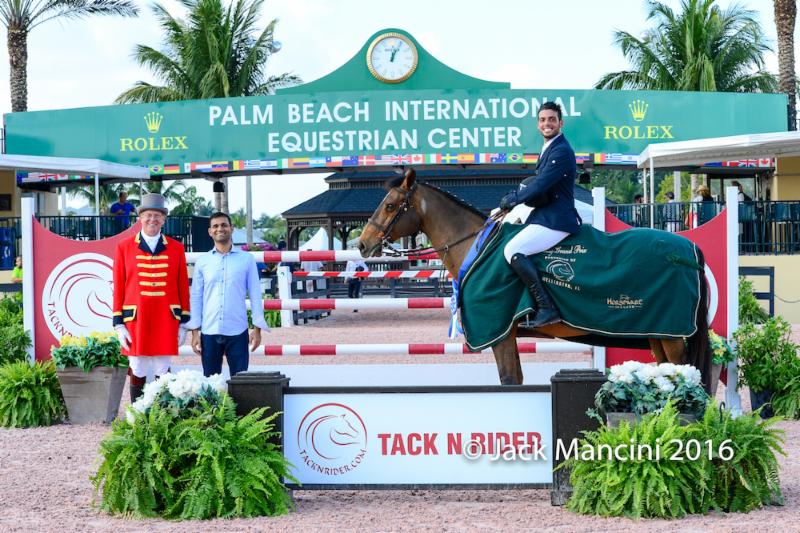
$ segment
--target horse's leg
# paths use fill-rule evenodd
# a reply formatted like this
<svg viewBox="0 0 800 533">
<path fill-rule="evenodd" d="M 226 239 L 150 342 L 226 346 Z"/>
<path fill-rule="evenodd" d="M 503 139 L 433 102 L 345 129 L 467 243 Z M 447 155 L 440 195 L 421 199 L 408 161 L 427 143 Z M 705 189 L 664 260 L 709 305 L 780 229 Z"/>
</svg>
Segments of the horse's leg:
<svg viewBox="0 0 800 533">
<path fill-rule="evenodd" d="M 650 338 L 652 339 L 648 339 L 652 352 L 655 357 L 657 364 L 661 364 L 667 362 L 667 355 L 666 355 L 662 345 L 661 339 L 654 339 Z"/>
<path fill-rule="evenodd" d="M 500 379 L 501 385 L 517 385 L 522 384 L 523 378 L 516 338 L 517 324 L 515 323 L 508 337 L 499 343 L 492 347 Z"/>
<path fill-rule="evenodd" d="M 661 339 L 662 350 L 665 354 L 668 361 L 674 364 L 686 364 L 686 348 L 683 339 Z"/>
</svg>

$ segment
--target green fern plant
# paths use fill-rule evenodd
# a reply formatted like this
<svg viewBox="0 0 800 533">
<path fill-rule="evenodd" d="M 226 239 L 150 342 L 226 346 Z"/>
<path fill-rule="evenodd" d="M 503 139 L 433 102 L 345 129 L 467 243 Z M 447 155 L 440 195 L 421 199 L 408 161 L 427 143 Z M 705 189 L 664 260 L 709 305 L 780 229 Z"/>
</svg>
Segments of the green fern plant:
<svg viewBox="0 0 800 533">
<path fill-rule="evenodd" d="M 9 323 L 6 325 L 0 325 L 0 365 L 7 363 L 20 362 L 25 362 L 28 358 L 27 350 L 31 347 L 32 343 L 29 333 L 25 330 L 21 322 L 19 323 Z"/>
<path fill-rule="evenodd" d="M 782 502 L 776 453 L 785 454 L 781 446 L 783 442 L 783 431 L 773 427 L 779 418 L 764 420 L 755 413 L 748 413 L 734 418 L 728 410 L 720 409 L 712 401 L 701 421 L 690 426 L 689 431 L 693 438 L 701 442 L 711 441 L 712 459 L 705 461 L 707 475 L 712 491 L 712 507 L 725 512 L 748 512 L 766 505 Z M 728 451 L 719 452 L 723 443 L 728 447 Z"/>
<path fill-rule="evenodd" d="M 95 489 L 95 502 L 98 493 L 103 492 L 98 506 L 106 512 L 138 518 L 159 516 L 162 510 L 172 505 L 176 498 L 175 479 L 172 474 L 177 467 L 176 462 L 181 459 L 174 452 L 173 428 L 174 418 L 169 412 L 156 405 L 145 414 L 138 414 L 134 424 L 119 419 L 114 422 L 110 434 L 101 442 L 99 453 L 103 459 L 98 471 L 91 479 Z"/>
<path fill-rule="evenodd" d="M 264 417 L 265 409 L 258 409 L 238 419 L 230 396 L 222 395 L 221 402 L 212 402 L 201 396 L 190 408 L 178 415 L 176 411 L 157 402 L 145 413 L 134 413 L 132 422 L 120 421 L 115 422 L 110 436 L 101 443 L 102 464 L 92 480 L 97 495 L 101 493 L 100 507 L 110 513 L 145 517 L 150 516 L 184 519 L 205 519 L 217 517 L 245 517 L 286 514 L 293 506 L 283 484 L 283 478 L 297 482 L 289 473 L 290 466 L 277 446 L 273 444 L 275 415 Z"/>
<path fill-rule="evenodd" d="M 292 503 L 283 485 L 282 477 L 294 480 L 289 472 L 289 464 L 277 446 L 269 440 L 277 435 L 273 430 L 277 412 L 265 418 L 266 408 L 255 410 L 243 417 L 237 419 L 231 398 L 225 395 L 222 408 L 211 411 L 206 417 L 183 421 L 176 430 L 177 453 L 193 459 L 182 472 L 179 482 L 184 486 L 177 501 L 168 511 L 167 516 L 184 519 L 192 519 L 218 517 L 244 517 L 285 514 L 292 508 Z"/>
<path fill-rule="evenodd" d="M 0 426 L 21 428 L 52 425 L 64 418 L 65 408 L 61 391 L 53 363 L 49 361 L 31 365 L 27 360 L 0 365 Z"/>
<path fill-rule="evenodd" d="M 574 492 L 566 507 L 577 513 L 611 516 L 678 518 L 687 514 L 706 513 L 710 502 L 709 472 L 703 461 L 676 461 L 670 459 L 678 450 L 674 438 L 685 442 L 689 431 L 686 426 L 681 426 L 677 411 L 671 401 L 661 412 L 648 415 L 632 426 L 625 421 L 615 428 L 603 426 L 598 431 L 586 432 L 579 445 L 579 450 L 598 451 L 610 446 L 611 451 L 621 445 L 625 450 L 633 443 L 637 445 L 650 445 L 653 450 L 660 445 L 660 457 L 635 456 L 632 460 L 610 460 L 607 456 L 599 457 L 595 454 L 568 458 L 559 468 L 571 468 L 570 476 Z"/>
</svg>

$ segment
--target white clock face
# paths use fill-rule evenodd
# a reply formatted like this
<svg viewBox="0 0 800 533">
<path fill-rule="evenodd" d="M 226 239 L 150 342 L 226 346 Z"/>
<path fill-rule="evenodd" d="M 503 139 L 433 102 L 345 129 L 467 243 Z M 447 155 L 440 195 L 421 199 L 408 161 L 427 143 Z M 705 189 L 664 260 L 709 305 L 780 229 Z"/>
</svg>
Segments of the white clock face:
<svg viewBox="0 0 800 533">
<path fill-rule="evenodd" d="M 369 53 L 368 57 L 370 69 L 379 80 L 391 83 L 396 83 L 407 79 L 415 70 L 417 63 L 417 53 L 413 43 L 402 38 L 393 36 L 386 36 L 376 40 Z"/>
</svg>

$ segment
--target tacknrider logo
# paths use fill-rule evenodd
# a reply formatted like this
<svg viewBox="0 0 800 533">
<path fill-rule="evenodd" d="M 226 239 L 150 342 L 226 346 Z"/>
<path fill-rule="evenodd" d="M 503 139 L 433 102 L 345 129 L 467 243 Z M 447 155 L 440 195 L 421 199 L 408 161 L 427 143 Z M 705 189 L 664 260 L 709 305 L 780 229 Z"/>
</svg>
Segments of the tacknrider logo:
<svg viewBox="0 0 800 533">
<path fill-rule="evenodd" d="M 184 150 L 188 149 L 187 136 L 168 136 L 158 135 L 164 122 L 164 117 L 161 113 L 153 111 L 146 114 L 143 118 L 147 131 L 150 135 L 138 137 L 130 137 L 120 138 L 120 152 L 154 152 Z"/>
<path fill-rule="evenodd" d="M 604 125 L 604 139 L 609 140 L 628 140 L 633 139 L 640 140 L 663 139 L 674 139 L 674 135 L 672 129 L 674 125 L 656 124 L 638 124 L 645 121 L 650 105 L 645 101 L 641 99 L 636 99 L 628 104 L 628 106 L 634 125 Z"/>
<path fill-rule="evenodd" d="M 66 258 L 53 268 L 46 280 L 42 291 L 41 310 L 48 328 L 56 340 L 67 334 L 74 336 L 88 335 L 94 331 L 107 331 L 111 326 L 113 297 L 112 289 L 113 281 L 112 260 L 107 256 L 95 253 L 81 253 Z"/>
<path fill-rule="evenodd" d="M 341 403 L 325 403 L 310 409 L 302 419 L 296 436 L 299 453 L 302 460 L 308 468 L 323 475 L 336 476 L 352 471 L 361 464 L 367 452 L 367 430 L 362 418 L 355 410 Z"/>
</svg>

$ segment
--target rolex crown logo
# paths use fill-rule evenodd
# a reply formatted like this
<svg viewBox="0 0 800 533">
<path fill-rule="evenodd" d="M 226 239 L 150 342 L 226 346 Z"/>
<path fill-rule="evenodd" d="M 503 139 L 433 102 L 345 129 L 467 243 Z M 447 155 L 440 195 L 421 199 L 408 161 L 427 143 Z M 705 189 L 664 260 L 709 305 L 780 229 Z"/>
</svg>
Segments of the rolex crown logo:
<svg viewBox="0 0 800 533">
<path fill-rule="evenodd" d="M 157 112 L 150 112 L 145 115 L 144 120 L 146 124 L 148 132 L 152 133 L 156 133 L 159 131 L 161 124 L 163 120 L 163 115 Z"/>
<path fill-rule="evenodd" d="M 646 114 L 649 106 L 645 101 L 638 99 L 629 104 L 628 106 L 632 114 L 634 121 L 639 122 L 644 120 Z"/>
</svg>

